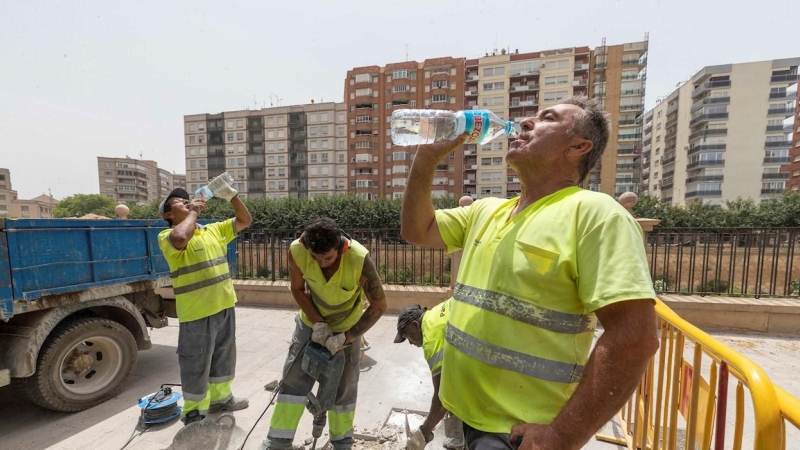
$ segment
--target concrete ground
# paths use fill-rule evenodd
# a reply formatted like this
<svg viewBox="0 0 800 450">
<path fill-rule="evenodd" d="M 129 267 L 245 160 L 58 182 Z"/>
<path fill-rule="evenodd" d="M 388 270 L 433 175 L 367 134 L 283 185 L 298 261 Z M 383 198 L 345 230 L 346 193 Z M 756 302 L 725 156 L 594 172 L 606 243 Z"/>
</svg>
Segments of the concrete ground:
<svg viewBox="0 0 800 450">
<path fill-rule="evenodd" d="M 139 353 L 138 364 L 130 381 L 117 397 L 92 409 L 78 413 L 60 413 L 39 408 L 18 395 L 11 386 L 0 388 L 0 447 L 4 449 L 120 449 L 131 437 L 140 409 L 135 406 L 137 399 L 157 390 L 162 383 L 179 383 L 176 349 L 178 333 L 177 321 L 168 327 L 152 331 L 153 350 Z M 374 434 L 388 417 L 393 407 L 419 411 L 427 411 L 432 390 L 429 371 L 420 349 L 406 344 L 393 344 L 396 316 L 386 315 L 366 334 L 371 348 L 361 362 L 361 376 L 356 421 L 356 433 Z M 237 424 L 230 447 L 235 449 L 265 409 L 272 393 L 263 389 L 266 383 L 278 379 L 294 326 L 294 311 L 251 307 L 237 307 L 237 344 L 238 348 L 237 377 L 234 383 L 234 394 L 250 398 L 250 408 L 235 413 Z M 794 395 L 800 397 L 800 380 L 796 376 L 800 362 L 800 339 L 792 337 L 767 337 L 751 334 L 728 334 L 716 334 L 724 342 L 732 346 L 762 366 L 775 382 Z M 126 448 L 139 450 L 168 448 L 182 425 L 178 420 L 154 427 L 135 437 Z M 255 427 L 244 448 L 256 450 L 266 435 L 272 411 L 271 407 Z M 302 444 L 310 437 L 311 419 L 307 413 L 303 418 L 295 444 Z M 584 448 L 588 450 L 614 450 L 622 448 L 593 440 Z M 608 424 L 605 432 L 613 432 L 614 424 Z"/>
</svg>

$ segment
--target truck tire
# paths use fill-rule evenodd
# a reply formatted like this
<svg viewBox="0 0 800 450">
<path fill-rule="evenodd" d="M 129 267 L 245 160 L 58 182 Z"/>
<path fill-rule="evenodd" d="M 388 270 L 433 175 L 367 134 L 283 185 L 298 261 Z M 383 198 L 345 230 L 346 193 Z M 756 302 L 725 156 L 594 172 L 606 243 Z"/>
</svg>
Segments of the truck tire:
<svg viewBox="0 0 800 450">
<path fill-rule="evenodd" d="M 117 322 L 100 318 L 80 318 L 62 323 L 50 334 L 40 350 L 34 375 L 22 380 L 20 386 L 27 396 L 35 403 L 45 408 L 58 411 L 73 412 L 88 409 L 105 401 L 120 393 L 121 387 L 126 383 L 136 364 L 137 358 L 136 342 L 129 330 Z"/>
</svg>

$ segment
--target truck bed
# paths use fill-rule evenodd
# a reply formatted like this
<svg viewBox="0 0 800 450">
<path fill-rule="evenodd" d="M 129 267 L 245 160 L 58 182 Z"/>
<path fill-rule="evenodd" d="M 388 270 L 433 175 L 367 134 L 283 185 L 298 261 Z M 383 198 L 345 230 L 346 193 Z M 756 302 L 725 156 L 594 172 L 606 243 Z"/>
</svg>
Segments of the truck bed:
<svg viewBox="0 0 800 450">
<path fill-rule="evenodd" d="M 70 219 L 0 219 L 0 319 L 7 319 L 15 314 L 14 302 L 46 301 L 47 297 L 64 295 L 111 285 L 150 281 L 169 276 L 169 268 L 158 246 L 157 237 L 160 231 L 166 228 L 163 220 L 92 220 Z M 235 271 L 235 245 L 231 242 L 227 259 Z M 18 304 L 17 311 L 29 309 Z"/>
</svg>

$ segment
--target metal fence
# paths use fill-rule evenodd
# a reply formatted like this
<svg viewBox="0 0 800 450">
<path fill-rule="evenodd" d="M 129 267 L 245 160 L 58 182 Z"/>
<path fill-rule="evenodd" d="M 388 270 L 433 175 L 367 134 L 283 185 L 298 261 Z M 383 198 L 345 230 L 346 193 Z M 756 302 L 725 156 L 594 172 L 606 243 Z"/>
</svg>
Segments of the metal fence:
<svg viewBox="0 0 800 450">
<path fill-rule="evenodd" d="M 742 228 L 722 229 L 684 228 L 657 228 L 648 235 L 647 252 L 655 289 L 659 293 L 714 295 L 753 297 L 800 297 L 800 228 Z M 441 250 L 411 245 L 402 239 L 398 229 L 357 229 L 344 232 L 368 248 L 385 284 L 449 286 L 451 258 Z M 238 260 L 237 275 L 238 279 L 288 280 L 288 251 L 290 243 L 299 236 L 300 230 L 245 230 L 237 241 Z"/>
<path fill-rule="evenodd" d="M 450 257 L 442 250 L 411 245 L 401 238 L 399 229 L 357 229 L 343 231 L 368 249 L 384 284 L 423 285 L 446 287 L 450 286 Z M 300 236 L 300 230 L 245 230 L 237 240 L 238 264 L 236 275 L 237 279 L 288 280 L 288 252 L 291 242 Z"/>
<path fill-rule="evenodd" d="M 742 228 L 720 229 L 684 228 L 656 228 L 648 237 L 647 249 L 654 286 L 658 293 L 666 293 L 758 297 L 797 297 L 800 293 L 800 256 L 797 251 L 800 228 Z"/>
</svg>

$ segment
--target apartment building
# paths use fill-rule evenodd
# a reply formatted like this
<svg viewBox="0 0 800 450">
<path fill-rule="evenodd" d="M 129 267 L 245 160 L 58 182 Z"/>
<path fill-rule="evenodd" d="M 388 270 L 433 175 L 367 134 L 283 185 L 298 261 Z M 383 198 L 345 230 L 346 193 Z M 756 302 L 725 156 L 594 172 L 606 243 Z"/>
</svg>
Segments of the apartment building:
<svg viewBox="0 0 800 450">
<path fill-rule="evenodd" d="M 426 60 L 422 62 L 411 61 L 377 66 L 359 67 L 348 71 L 345 81 L 345 101 L 347 110 L 348 152 L 349 167 L 348 180 L 349 191 L 364 199 L 389 198 L 398 198 L 402 196 L 416 148 L 392 146 L 390 120 L 394 109 L 417 108 L 460 110 L 464 104 L 464 59 L 446 57 Z M 438 166 L 433 184 L 432 196 L 460 196 L 462 192 L 462 156 L 453 153 Z"/>
<path fill-rule="evenodd" d="M 224 112 L 217 114 L 200 114 L 184 116 L 186 171 L 185 187 L 192 193 L 210 179 L 226 171 L 235 178 L 235 187 L 243 198 L 281 198 L 285 197 L 306 198 L 343 193 L 347 192 L 347 115 L 345 103 L 324 103 Z"/>
<path fill-rule="evenodd" d="M 717 205 L 741 197 L 758 201 L 770 195 L 783 192 L 791 173 L 781 169 L 790 162 L 791 135 L 787 120 L 797 114 L 797 94 L 792 87 L 797 81 L 797 69 L 800 57 L 778 60 L 710 66 L 704 68 L 670 94 L 644 116 L 642 191 L 675 205 L 682 205 L 694 200 Z"/>
<path fill-rule="evenodd" d="M 476 59 L 466 60 L 465 109 L 487 109 L 502 117 L 519 123 L 526 117 L 534 115 L 539 109 L 554 105 L 569 95 L 588 95 L 590 52 L 589 47 L 579 47 L 520 54 L 518 50 L 511 53 L 504 50 Z M 510 140 L 499 139 L 485 145 L 464 145 L 464 193 L 477 198 L 490 197 L 513 197 L 520 193 L 520 183 L 514 172 L 506 164 L 505 157 Z"/>
<path fill-rule="evenodd" d="M 638 192 L 640 179 L 641 121 L 644 103 L 648 42 L 641 42 L 599 47 L 593 50 L 586 46 L 525 53 L 500 50 L 476 59 L 446 58 L 355 68 L 348 72 L 345 83 L 346 101 L 349 111 L 350 188 L 364 198 L 401 197 L 414 147 L 392 147 L 389 122 L 392 110 L 400 108 L 489 109 L 501 117 L 518 122 L 572 94 L 596 98 L 608 110 L 613 126 L 613 136 L 600 163 L 586 180 L 584 187 L 614 195 L 629 191 Z M 499 139 L 486 145 L 465 145 L 462 151 L 451 155 L 438 168 L 432 192 L 434 196 L 467 194 L 475 197 L 513 197 L 520 192 L 520 182 L 505 160 L 509 140 Z"/>
<path fill-rule="evenodd" d="M 143 204 L 162 198 L 175 187 L 185 187 L 185 176 L 174 174 L 164 169 L 159 168 L 156 161 L 128 158 L 98 157 L 98 167 L 99 193 L 120 203 L 131 202 Z"/>
<path fill-rule="evenodd" d="M 29 200 L 18 199 L 17 191 L 12 188 L 10 169 L 0 168 L 0 217 L 23 218 L 53 218 L 52 212 L 59 202 L 51 196 L 47 195 L 41 195 Z"/>
<path fill-rule="evenodd" d="M 786 119 L 784 123 L 784 131 L 788 131 L 788 136 L 790 136 L 792 141 L 792 146 L 789 153 L 790 159 L 790 163 L 782 168 L 783 171 L 789 173 L 789 177 L 787 181 L 787 189 L 796 191 L 800 189 L 800 89 L 798 89 L 798 82 L 796 82 L 786 89 L 787 95 L 791 95 L 793 91 L 797 97 L 795 113 L 792 117 Z"/>
</svg>

